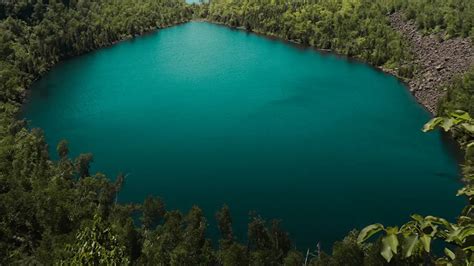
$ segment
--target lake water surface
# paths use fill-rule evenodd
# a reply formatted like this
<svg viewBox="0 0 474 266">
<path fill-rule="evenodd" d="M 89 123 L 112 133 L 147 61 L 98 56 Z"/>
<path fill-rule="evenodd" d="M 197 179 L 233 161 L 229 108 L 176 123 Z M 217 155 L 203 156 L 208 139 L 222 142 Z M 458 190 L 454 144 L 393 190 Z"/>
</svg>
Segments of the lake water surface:
<svg viewBox="0 0 474 266">
<path fill-rule="evenodd" d="M 464 201 L 454 195 L 460 186 L 457 162 L 438 132 L 425 134 L 419 130 L 430 116 L 413 98 L 399 81 L 364 64 L 352 62 L 336 56 L 322 54 L 310 49 L 301 49 L 285 43 L 203 22 L 191 22 L 128 41 L 61 63 L 33 86 L 30 102 L 25 108 L 25 117 L 31 121 L 30 126 L 43 128 L 52 153 L 60 139 L 68 139 L 73 156 L 86 152 L 94 153 L 93 171 L 104 172 L 113 178 L 120 171 L 128 174 L 125 186 L 118 199 L 123 202 L 140 202 L 149 194 L 161 195 L 169 208 L 186 211 L 195 204 L 203 208 L 214 231 L 214 212 L 225 203 L 230 205 L 239 239 L 244 239 L 248 212 L 254 210 L 266 218 L 282 218 L 284 228 L 289 231 L 298 248 L 315 247 L 319 241 L 325 249 L 353 228 L 377 222 L 391 225 L 408 220 L 410 214 L 437 215 L 453 218 L 461 211 Z"/>
</svg>

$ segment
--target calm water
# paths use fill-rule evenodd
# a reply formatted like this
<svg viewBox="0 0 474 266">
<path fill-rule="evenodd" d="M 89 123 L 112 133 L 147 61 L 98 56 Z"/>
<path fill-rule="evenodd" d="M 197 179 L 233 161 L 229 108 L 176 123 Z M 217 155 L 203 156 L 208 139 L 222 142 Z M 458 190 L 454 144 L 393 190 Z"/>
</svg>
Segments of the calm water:
<svg viewBox="0 0 474 266">
<path fill-rule="evenodd" d="M 423 134 L 420 129 L 429 116 L 396 79 L 364 65 L 308 49 L 299 49 L 285 43 L 207 23 L 192 22 L 129 41 L 62 63 L 34 86 L 30 103 L 25 107 L 25 115 L 33 127 L 42 127 L 53 152 L 57 142 L 64 138 L 69 140 L 73 155 L 85 152 L 94 152 L 93 170 L 105 172 L 113 178 L 120 170 L 129 174 L 119 200 L 125 202 L 141 202 L 147 194 L 161 195 L 170 208 L 178 208 L 185 211 L 196 203 L 206 211 L 212 228 L 214 212 L 226 202 L 231 208 L 237 232 L 243 239 L 249 210 L 255 210 L 264 217 L 281 219 L 299 248 L 314 247 L 319 240 L 325 248 L 353 228 L 376 222 L 390 225 L 407 220 L 410 214 L 439 215 L 454 218 L 465 202 L 454 195 L 459 185 L 457 163 L 438 133 Z"/>
</svg>

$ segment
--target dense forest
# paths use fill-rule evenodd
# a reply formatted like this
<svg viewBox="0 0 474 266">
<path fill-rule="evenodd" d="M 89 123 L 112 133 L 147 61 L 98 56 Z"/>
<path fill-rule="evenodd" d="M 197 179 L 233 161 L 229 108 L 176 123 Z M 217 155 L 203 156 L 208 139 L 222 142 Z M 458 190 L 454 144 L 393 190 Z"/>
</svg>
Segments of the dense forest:
<svg viewBox="0 0 474 266">
<path fill-rule="evenodd" d="M 295 250 L 288 235 L 277 221 L 266 221 L 255 213 L 250 217 L 246 241 L 238 240 L 233 233 L 231 211 L 224 205 L 215 215 L 220 236 L 215 244 L 206 236 L 207 222 L 201 209 L 194 207 L 186 214 L 168 209 L 159 197 L 149 196 L 140 204 L 120 204 L 116 202 L 117 195 L 124 184 L 125 176 L 119 173 L 113 181 L 100 173 L 90 173 L 93 154 L 84 154 L 70 159 L 67 140 L 57 144 L 58 161 L 52 161 L 48 152 L 48 144 L 40 129 L 29 130 L 25 120 L 17 119 L 28 87 L 62 59 L 84 53 L 155 29 L 173 25 L 198 17 L 344 54 L 384 68 L 396 70 L 400 76 L 409 78 L 413 71 L 412 56 L 404 39 L 390 27 L 386 14 L 400 9 L 408 19 L 414 19 L 425 33 L 445 32 L 445 38 L 474 36 L 474 8 L 472 2 L 461 0 L 397 0 L 393 1 L 345 0 L 286 1 L 280 0 L 214 0 L 210 4 L 190 5 L 178 0 L 18 0 L 0 2 L 0 257 L 0 264 L 75 264 L 204 265 L 381 265 L 388 263 L 395 265 L 427 264 L 454 265 L 468 265 L 474 261 L 474 214 L 473 210 L 474 148 L 474 76 L 474 70 L 448 84 L 448 94 L 441 104 L 440 115 L 425 126 L 424 131 L 440 128 L 452 132 L 465 151 L 463 174 L 466 185 L 458 194 L 468 198 L 467 206 L 454 223 L 441 218 L 413 215 L 411 221 L 399 227 L 387 227 L 377 224 L 350 233 L 342 240 L 335 243 L 329 255 L 315 247 L 306 250 Z M 433 242 L 446 242 L 443 254 L 435 254 L 431 247 Z"/>
<path fill-rule="evenodd" d="M 379 66 L 384 66 L 391 69 L 398 68 L 400 76 L 410 76 L 411 72 L 409 62 L 411 58 L 406 42 L 390 27 L 387 17 L 388 7 L 370 0 L 352 1 L 307 1 L 261 1 L 246 0 L 242 1 L 215 0 L 210 3 L 206 16 L 212 21 L 220 22 L 233 27 L 242 27 L 248 30 L 278 37 L 299 43 L 313 46 L 320 49 L 328 50 L 353 57 L 359 58 L 364 61 Z"/>
<path fill-rule="evenodd" d="M 402 11 L 407 19 L 414 19 L 423 33 L 443 33 L 442 37 L 446 39 L 461 36 L 474 38 L 474 2 L 465 0 L 437 1 L 424 0 L 410 1 L 405 0 L 383 1 L 362 0 L 332 1 L 319 0 L 313 1 L 244 0 L 240 1 L 224 0 L 214 0 L 209 4 L 199 7 L 197 15 L 206 18 L 211 21 L 256 32 L 315 47 L 319 49 L 331 51 L 367 62 L 396 74 L 402 78 L 411 78 L 417 66 L 413 62 L 413 56 L 406 41 L 391 27 L 387 14 L 396 11 Z M 465 110 L 474 116 L 474 92 L 469 83 L 473 81 L 474 69 L 469 74 L 450 85 L 448 96 L 441 104 L 442 109 L 455 110 L 452 108 Z"/>
<path fill-rule="evenodd" d="M 63 58 L 76 55 L 112 44 L 116 41 L 138 35 L 151 30 L 168 26 L 188 20 L 192 12 L 184 2 L 174 1 L 147 1 L 143 0 L 135 1 L 81 1 L 67 0 L 61 1 L 24 0 L 20 1 L 12 1 L 12 4 L 0 4 L 1 31 L 0 48 L 2 76 L 0 82 L 0 100 L 4 101 L 9 100 L 19 101 L 23 96 L 26 87 L 34 80 Z"/>
<path fill-rule="evenodd" d="M 458 37 L 456 36 L 467 37 L 474 37 L 474 2 L 461 0 L 418 0 L 412 1 L 400 0 L 396 0 L 392 3 L 395 10 L 403 10 L 407 19 L 413 19 L 417 22 L 419 29 L 425 33 L 444 33 L 445 38 Z"/>
</svg>

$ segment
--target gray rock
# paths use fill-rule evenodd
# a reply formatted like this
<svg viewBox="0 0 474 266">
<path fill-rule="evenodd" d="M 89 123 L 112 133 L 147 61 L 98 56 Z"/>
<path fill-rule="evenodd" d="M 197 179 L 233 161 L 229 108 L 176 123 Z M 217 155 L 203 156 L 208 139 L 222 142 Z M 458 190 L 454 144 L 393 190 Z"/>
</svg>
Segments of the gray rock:
<svg viewBox="0 0 474 266">
<path fill-rule="evenodd" d="M 418 31 L 415 21 L 405 21 L 402 14 L 399 11 L 389 16 L 392 27 L 404 36 L 410 44 L 414 57 L 414 63 L 418 65 L 418 71 L 414 73 L 414 77 L 408 82 L 409 88 L 418 101 L 428 109 L 431 113 L 435 114 L 438 102 L 445 95 L 445 90 L 440 89 L 451 81 L 455 75 L 466 72 L 474 62 L 474 46 L 470 39 L 464 38 L 457 38 L 441 41 L 445 33 L 442 32 L 437 35 L 431 35 L 427 36 Z"/>
</svg>

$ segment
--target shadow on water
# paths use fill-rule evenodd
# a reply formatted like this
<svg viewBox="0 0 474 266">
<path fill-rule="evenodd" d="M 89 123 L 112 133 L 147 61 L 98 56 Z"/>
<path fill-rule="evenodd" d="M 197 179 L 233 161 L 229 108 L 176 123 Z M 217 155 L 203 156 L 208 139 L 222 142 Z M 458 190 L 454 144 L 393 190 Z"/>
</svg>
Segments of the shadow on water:
<svg viewBox="0 0 474 266">
<path fill-rule="evenodd" d="M 458 142 L 452 137 L 450 133 L 439 130 L 441 131 L 440 135 L 439 133 L 442 145 L 442 146 L 450 156 L 451 156 L 455 159 L 458 164 L 458 165 L 464 162 L 464 152 L 461 148 Z"/>
</svg>

